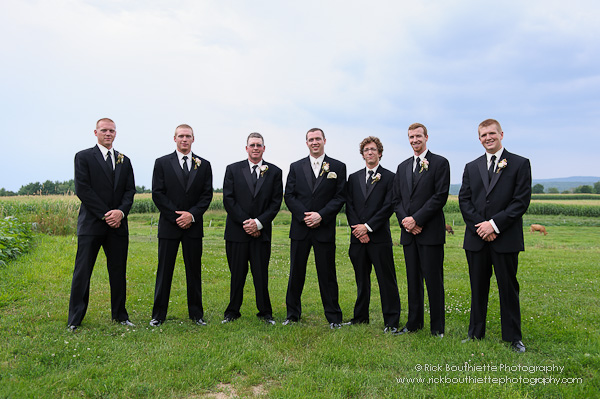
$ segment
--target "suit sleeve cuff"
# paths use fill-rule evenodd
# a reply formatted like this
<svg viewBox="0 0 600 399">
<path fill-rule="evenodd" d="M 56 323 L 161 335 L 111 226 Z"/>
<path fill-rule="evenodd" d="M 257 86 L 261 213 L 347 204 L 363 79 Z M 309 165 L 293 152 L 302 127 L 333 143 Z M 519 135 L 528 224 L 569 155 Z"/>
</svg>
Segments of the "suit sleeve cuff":
<svg viewBox="0 0 600 399">
<path fill-rule="evenodd" d="M 372 228 L 370 228 L 370 226 L 366 223 L 364 224 L 368 231 L 371 233 L 373 232 Z"/>
<path fill-rule="evenodd" d="M 500 232 L 497 226 L 493 220 L 494 219 L 490 219 L 489 221 L 493 228 L 496 234 L 500 234 Z"/>
<path fill-rule="evenodd" d="M 254 220 L 257 226 L 258 231 L 263 229 L 263 226 L 261 222 L 256 218 Z"/>
</svg>

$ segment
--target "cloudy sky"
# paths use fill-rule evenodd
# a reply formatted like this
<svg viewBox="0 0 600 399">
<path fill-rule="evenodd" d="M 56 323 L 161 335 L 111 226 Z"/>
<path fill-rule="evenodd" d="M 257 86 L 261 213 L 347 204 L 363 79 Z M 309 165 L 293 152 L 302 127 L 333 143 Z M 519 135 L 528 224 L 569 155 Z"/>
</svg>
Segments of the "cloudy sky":
<svg viewBox="0 0 600 399">
<path fill-rule="evenodd" d="M 600 175 L 600 166 L 596 158 L 600 142 L 600 7 L 596 1 L 498 1 L 466 0 L 442 1 L 321 1 L 66 0 L 6 0 L 0 4 L 0 92 L 2 152 L 0 159 L 0 187 L 15 191 L 28 182 L 72 179 L 74 153 L 97 143 L 93 133 L 97 118 L 114 118 L 118 132 L 114 147 L 131 158 L 138 185 L 150 186 L 154 159 L 174 150 L 173 133 L 177 124 L 188 123 L 195 129 L 194 152 L 212 162 L 215 187 L 221 187 L 226 165 L 244 158 L 245 137 L 255 130 L 265 135 L 266 158 L 287 172 L 290 163 L 308 154 L 303 134 L 311 127 L 321 127 L 327 135 L 326 154 L 345 162 L 350 173 L 364 166 L 357 145 L 368 134 L 380 137 L 384 145 L 382 165 L 392 170 L 411 154 L 406 129 L 412 122 L 423 122 L 429 129 L 428 149 L 450 159 L 452 183 L 460 183 L 465 163 L 484 153 L 477 137 L 477 124 L 490 116 L 502 122 L 505 148 L 531 158 L 534 179 Z"/>
</svg>

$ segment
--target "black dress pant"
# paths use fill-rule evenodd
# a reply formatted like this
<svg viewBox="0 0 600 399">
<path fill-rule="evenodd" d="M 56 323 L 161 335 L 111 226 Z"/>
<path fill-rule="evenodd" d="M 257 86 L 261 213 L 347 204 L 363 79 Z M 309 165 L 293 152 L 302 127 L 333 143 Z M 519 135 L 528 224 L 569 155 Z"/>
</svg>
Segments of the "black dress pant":
<svg viewBox="0 0 600 399">
<path fill-rule="evenodd" d="M 127 235 L 118 235 L 110 231 L 104 235 L 86 235 L 78 236 L 78 244 L 70 296 L 69 307 L 68 325 L 79 326 L 85 315 L 89 304 L 90 280 L 100 247 L 102 247 L 106 256 L 111 296 L 111 310 L 112 320 L 123 321 L 129 319 L 125 306 L 126 298 L 126 268 L 129 239 Z"/>
</svg>

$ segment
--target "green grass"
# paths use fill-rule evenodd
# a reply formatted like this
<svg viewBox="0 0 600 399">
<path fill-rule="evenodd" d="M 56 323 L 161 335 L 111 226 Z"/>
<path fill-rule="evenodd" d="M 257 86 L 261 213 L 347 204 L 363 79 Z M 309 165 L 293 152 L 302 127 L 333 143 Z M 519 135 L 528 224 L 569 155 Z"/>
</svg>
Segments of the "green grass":
<svg viewBox="0 0 600 399">
<path fill-rule="evenodd" d="M 484 398 L 566 397 L 591 398 L 600 396 L 600 230 L 595 222 L 583 223 L 586 218 L 542 216 L 524 222 L 546 224 L 549 235 L 525 233 L 526 251 L 520 255 L 519 275 L 525 354 L 515 354 L 501 341 L 498 296 L 494 282 L 490 296 L 487 337 L 482 341 L 461 344 L 467 333 L 470 299 L 468 272 L 462 245 L 463 224 L 459 214 L 446 215 L 457 234 L 447 236 L 445 267 L 446 307 L 446 335 L 442 340 L 429 336 L 427 315 L 425 331 L 405 336 L 384 336 L 378 289 L 374 274 L 370 324 L 330 331 L 323 314 L 314 265 L 311 258 L 303 296 L 303 319 L 295 326 L 266 326 L 257 320 L 251 277 L 247 280 L 241 318 L 232 324 L 220 324 L 229 296 L 229 272 L 225 257 L 223 234 L 225 214 L 219 210 L 206 213 L 203 267 L 203 294 L 207 327 L 199 327 L 188 320 L 184 270 L 180 254 L 176 267 L 167 322 L 157 329 L 147 327 L 151 314 L 157 257 L 156 214 L 131 215 L 128 269 L 128 311 L 137 328 L 128 328 L 110 322 L 109 291 L 104 255 L 100 254 L 92 279 L 89 311 L 79 331 L 72 335 L 66 328 L 69 293 L 76 247 L 76 237 L 37 235 L 31 251 L 0 269 L 0 398 L 46 397 L 145 398 L 255 397 L 366 398 L 431 397 Z M 285 318 L 285 295 L 289 265 L 289 213 L 281 212 L 275 222 L 270 277 L 270 289 L 275 318 L 280 322 Z M 346 321 L 351 318 L 356 292 L 353 270 L 347 255 L 349 232 L 342 214 L 337 237 L 337 268 L 341 307 Z M 550 384 L 526 382 L 478 383 L 427 382 L 430 377 L 455 379 L 476 378 L 566 378 L 572 380 Z M 401 323 L 406 321 L 406 277 L 401 246 L 393 246 L 402 305 Z M 564 371 L 468 371 L 464 366 L 562 366 Z M 400 230 L 394 222 L 393 238 L 397 242 Z M 431 371 L 439 365 L 443 371 Z"/>
</svg>

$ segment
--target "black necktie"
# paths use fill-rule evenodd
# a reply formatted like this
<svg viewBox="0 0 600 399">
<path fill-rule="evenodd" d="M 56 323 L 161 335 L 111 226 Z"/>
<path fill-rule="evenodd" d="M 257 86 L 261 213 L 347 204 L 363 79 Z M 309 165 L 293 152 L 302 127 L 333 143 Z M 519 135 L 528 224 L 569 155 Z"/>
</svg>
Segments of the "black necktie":
<svg viewBox="0 0 600 399">
<path fill-rule="evenodd" d="M 489 181 L 491 181 L 493 176 L 495 163 L 496 157 L 495 155 L 492 155 L 490 164 L 488 169 L 488 173 Z"/>
<path fill-rule="evenodd" d="M 369 183 L 371 182 L 372 184 L 373 172 L 374 174 L 373 170 L 369 170 L 368 172 L 368 176 L 366 182 L 366 186 L 368 190 L 369 187 Z"/>
<path fill-rule="evenodd" d="M 417 157 L 415 167 L 413 171 L 413 187 L 416 183 L 416 179 L 419 173 L 420 167 L 420 157 Z"/>
<path fill-rule="evenodd" d="M 111 176 L 114 180 L 114 171 L 112 159 L 111 153 L 112 152 L 108 151 L 106 159 L 106 163 L 111 173 Z"/>
<path fill-rule="evenodd" d="M 253 185 L 255 188 L 258 180 L 258 176 L 256 172 L 256 170 L 258 167 L 258 165 L 253 165 L 252 169 Z"/>
<path fill-rule="evenodd" d="M 187 188 L 187 186 L 189 175 L 189 171 L 187 161 L 188 157 L 186 156 L 183 157 L 183 163 L 182 168 L 183 174 L 184 184 Z"/>
</svg>

